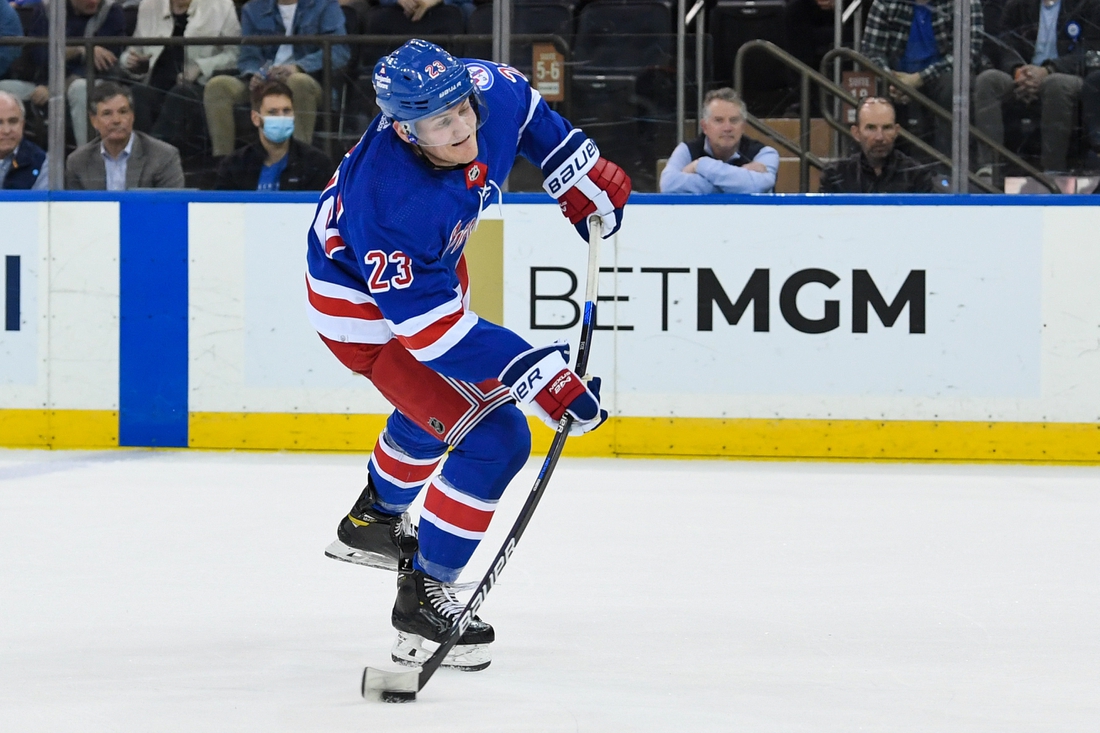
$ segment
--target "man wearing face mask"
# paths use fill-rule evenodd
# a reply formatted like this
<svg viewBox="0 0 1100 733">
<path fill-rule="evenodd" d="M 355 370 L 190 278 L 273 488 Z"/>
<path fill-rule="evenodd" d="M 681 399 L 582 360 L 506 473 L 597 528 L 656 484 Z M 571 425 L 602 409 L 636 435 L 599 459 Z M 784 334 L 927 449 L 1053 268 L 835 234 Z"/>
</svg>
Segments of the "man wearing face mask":
<svg viewBox="0 0 1100 733">
<path fill-rule="evenodd" d="M 347 562 L 398 571 L 397 594 L 390 621 L 399 634 L 390 654 L 396 662 L 416 665 L 451 631 L 462 609 L 453 586 L 484 535 L 502 493 L 530 455 L 530 430 L 518 404 L 554 427 L 567 412 L 574 417 L 574 434 L 597 429 L 608 415 L 599 402 L 599 378 L 586 381 L 568 367 L 568 347 L 563 343 L 534 347 L 513 331 L 478 317 L 470 308 L 465 246 L 483 210 L 495 200 L 518 154 L 541 167 L 547 191 L 587 243 L 589 215 L 596 214 L 604 239 L 618 231 L 631 182 L 621 168 L 601 156 L 595 142 L 553 111 L 515 68 L 486 61 L 456 58 L 437 46 L 415 38 L 376 64 L 372 80 L 381 112 L 326 185 L 307 236 L 307 312 L 322 341 L 345 366 L 367 378 L 394 407 L 368 464 L 368 484 L 341 523 L 326 555 Z M 488 667 L 495 630 L 475 615 L 442 665 L 472 671 Z M 425 490 L 417 533 L 413 532 L 406 509 Z"/>
<path fill-rule="evenodd" d="M 222 190 L 294 191 L 323 190 L 334 168 L 324 152 L 293 137 L 295 122 L 292 90 L 283 82 L 271 80 L 264 83 L 253 90 L 251 97 L 251 121 L 258 130 L 258 141 L 238 150 L 223 160 L 218 170 L 216 188 Z"/>
</svg>

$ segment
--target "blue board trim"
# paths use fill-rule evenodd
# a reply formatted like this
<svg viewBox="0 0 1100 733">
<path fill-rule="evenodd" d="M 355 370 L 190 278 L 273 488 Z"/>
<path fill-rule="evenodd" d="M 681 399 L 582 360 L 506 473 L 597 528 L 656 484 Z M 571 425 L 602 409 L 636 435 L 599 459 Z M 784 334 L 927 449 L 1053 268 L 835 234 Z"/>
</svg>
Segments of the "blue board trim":
<svg viewBox="0 0 1100 733">
<path fill-rule="evenodd" d="M 20 267 L 20 255 L 6 255 L 5 260 L 5 331 L 19 331 L 21 318 L 20 309 L 21 286 Z"/>
<path fill-rule="evenodd" d="M 62 202 L 77 201 L 140 202 L 156 201 L 193 203 L 307 203 L 316 204 L 321 192 L 271 192 L 225 191 L 169 190 L 149 190 L 118 192 L 96 191 L 13 191 L 2 190 L 0 194 L 0 202 L 9 201 L 57 201 Z"/>
<path fill-rule="evenodd" d="M 127 446 L 186 447 L 188 442 L 188 206 L 187 200 L 157 196 L 138 199 L 122 198 L 120 205 L 120 300 L 119 445 Z"/>
<path fill-rule="evenodd" d="M 698 195 L 635 193 L 630 196 L 629 205 L 694 205 L 834 206 L 838 205 L 878 206 L 882 205 L 935 206 L 1010 206 L 1027 207 L 1100 206 L 1100 195 L 1071 195 L 939 194 L 935 195 L 889 194 L 856 195 L 850 194 L 718 194 Z M 87 201 L 215 203 L 316 203 L 320 195 L 316 192 L 254 192 L 173 190 L 169 191 L 98 192 L 74 191 L 0 191 L 0 201 Z M 504 193 L 503 203 L 556 205 L 555 201 L 544 192 Z"/>
<path fill-rule="evenodd" d="M 693 205 L 816 206 L 884 206 L 968 206 L 973 207 L 1000 206 L 1100 206 L 1100 196 L 1084 195 L 984 195 L 946 194 L 928 195 L 906 194 L 875 194 L 865 195 L 843 194 L 711 194 L 703 195 L 632 193 L 627 206 L 646 205 Z M 543 193 L 505 193 L 502 201 L 507 204 L 543 204 L 556 205 L 555 201 Z"/>
</svg>

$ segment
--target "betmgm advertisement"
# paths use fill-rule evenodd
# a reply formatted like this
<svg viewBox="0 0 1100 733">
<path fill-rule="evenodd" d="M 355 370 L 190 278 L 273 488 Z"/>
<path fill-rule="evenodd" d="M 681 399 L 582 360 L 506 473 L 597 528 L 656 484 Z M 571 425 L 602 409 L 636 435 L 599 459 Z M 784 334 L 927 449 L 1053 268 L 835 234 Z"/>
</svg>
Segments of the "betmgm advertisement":
<svg viewBox="0 0 1100 733">
<path fill-rule="evenodd" d="M 1100 454 L 1100 291 L 1094 285 L 1100 254 L 1087 235 L 1100 227 L 1095 207 L 1076 205 L 972 205 L 970 199 L 902 197 L 870 202 L 809 197 L 697 202 L 692 197 L 635 196 L 620 231 L 601 245 L 597 322 L 588 371 L 603 378 L 602 399 L 613 417 L 601 430 L 569 440 L 567 454 L 957 460 L 1099 461 Z M 391 408 L 368 381 L 342 367 L 312 330 L 305 312 L 305 237 L 316 207 L 308 200 L 179 194 L 125 194 L 122 201 L 0 203 L 6 224 L 0 254 L 5 329 L 0 334 L 0 436 L 6 445 L 168 445 L 215 448 L 369 451 Z M 467 246 L 473 308 L 538 345 L 560 340 L 578 344 L 589 246 L 542 196 L 519 194 L 489 208 Z M 179 254 L 153 261 L 144 232 L 174 231 Z M 132 428 L 170 423 L 172 443 Z M 172 298 L 152 281 L 173 272 Z M 550 432 L 535 425 L 535 450 L 549 444 Z M 92 422 L 101 431 L 98 442 L 85 439 Z"/>
</svg>

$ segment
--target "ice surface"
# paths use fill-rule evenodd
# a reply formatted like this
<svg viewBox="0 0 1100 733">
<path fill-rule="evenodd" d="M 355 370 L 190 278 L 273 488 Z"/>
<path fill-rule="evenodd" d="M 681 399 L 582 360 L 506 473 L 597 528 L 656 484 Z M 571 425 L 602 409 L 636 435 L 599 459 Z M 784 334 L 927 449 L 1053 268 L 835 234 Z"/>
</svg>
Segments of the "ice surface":
<svg viewBox="0 0 1100 733">
<path fill-rule="evenodd" d="M 321 554 L 362 485 L 366 456 L 127 451 L 97 453 L 0 451 L 0 731 L 265 731 L 536 731 L 819 732 L 832 731 L 1086 731 L 1100 728 L 1100 470 L 1094 468 L 563 460 L 533 521 L 482 612 L 497 629 L 493 666 L 480 674 L 441 670 L 411 706 L 368 703 L 358 695 L 364 665 L 388 667 L 394 575 L 327 559 Z M 493 527 L 464 580 L 477 579 L 522 503 L 538 468 L 532 461 L 505 497 Z"/>
</svg>

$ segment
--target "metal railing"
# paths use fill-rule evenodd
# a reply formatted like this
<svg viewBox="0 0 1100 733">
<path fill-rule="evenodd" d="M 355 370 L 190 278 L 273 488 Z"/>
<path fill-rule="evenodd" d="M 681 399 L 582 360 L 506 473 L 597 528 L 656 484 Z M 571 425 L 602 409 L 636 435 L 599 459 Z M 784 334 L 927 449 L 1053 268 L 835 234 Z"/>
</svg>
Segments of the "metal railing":
<svg viewBox="0 0 1100 733">
<path fill-rule="evenodd" d="M 744 57 L 753 51 L 766 53 L 798 73 L 800 77 L 800 140 L 796 142 L 774 130 L 760 119 L 750 114 L 745 119 L 755 129 L 773 138 L 798 156 L 800 164 L 800 191 L 804 193 L 809 191 L 809 166 L 823 169 L 828 162 L 813 154 L 810 149 L 810 82 L 816 83 L 819 88 L 822 113 L 828 125 L 844 135 L 852 137 L 848 126 L 841 123 L 828 112 L 830 96 L 854 107 L 859 101 L 825 75 L 834 60 L 842 58 L 858 64 L 943 119 L 951 121 L 951 115 L 915 89 L 900 82 L 891 74 L 856 52 L 845 48 L 834 49 L 826 54 L 821 65 L 821 71 L 816 71 L 776 45 L 764 40 L 754 40 L 745 44 L 738 50 L 734 67 L 735 87 L 739 93 L 743 90 Z M 971 134 L 981 142 L 990 146 L 1003 157 L 1027 172 L 1053 193 L 1060 193 L 1057 185 L 1044 174 L 972 126 Z M 899 126 L 899 136 L 921 152 L 950 168 L 952 160 L 904 128 Z M 972 172 L 966 171 L 967 178 L 975 186 L 988 193 L 1001 193 Z"/>
<path fill-rule="evenodd" d="M 832 59 L 844 59 L 858 64 L 862 70 L 870 72 L 882 83 L 891 86 L 941 119 L 950 123 L 954 120 L 952 114 L 924 95 L 917 89 L 901 82 L 891 73 L 874 64 L 870 59 L 851 49 L 839 48 L 828 52 L 822 60 L 822 70 Z M 1044 173 L 992 139 L 978 128 L 968 124 L 969 135 L 990 148 L 996 153 L 1034 178 L 1052 193 L 1061 193 L 1057 184 Z M 822 110 L 827 123 L 835 129 L 847 132 L 847 128 L 828 113 L 825 102 L 827 98 L 826 92 L 822 90 Z M 922 141 L 921 150 L 953 169 L 952 160 Z M 992 188 L 986 184 L 973 173 L 967 171 L 968 180 L 988 191 Z M 852 104 L 850 95 L 845 101 Z M 1001 192 L 993 188 L 993 192 Z"/>
</svg>

